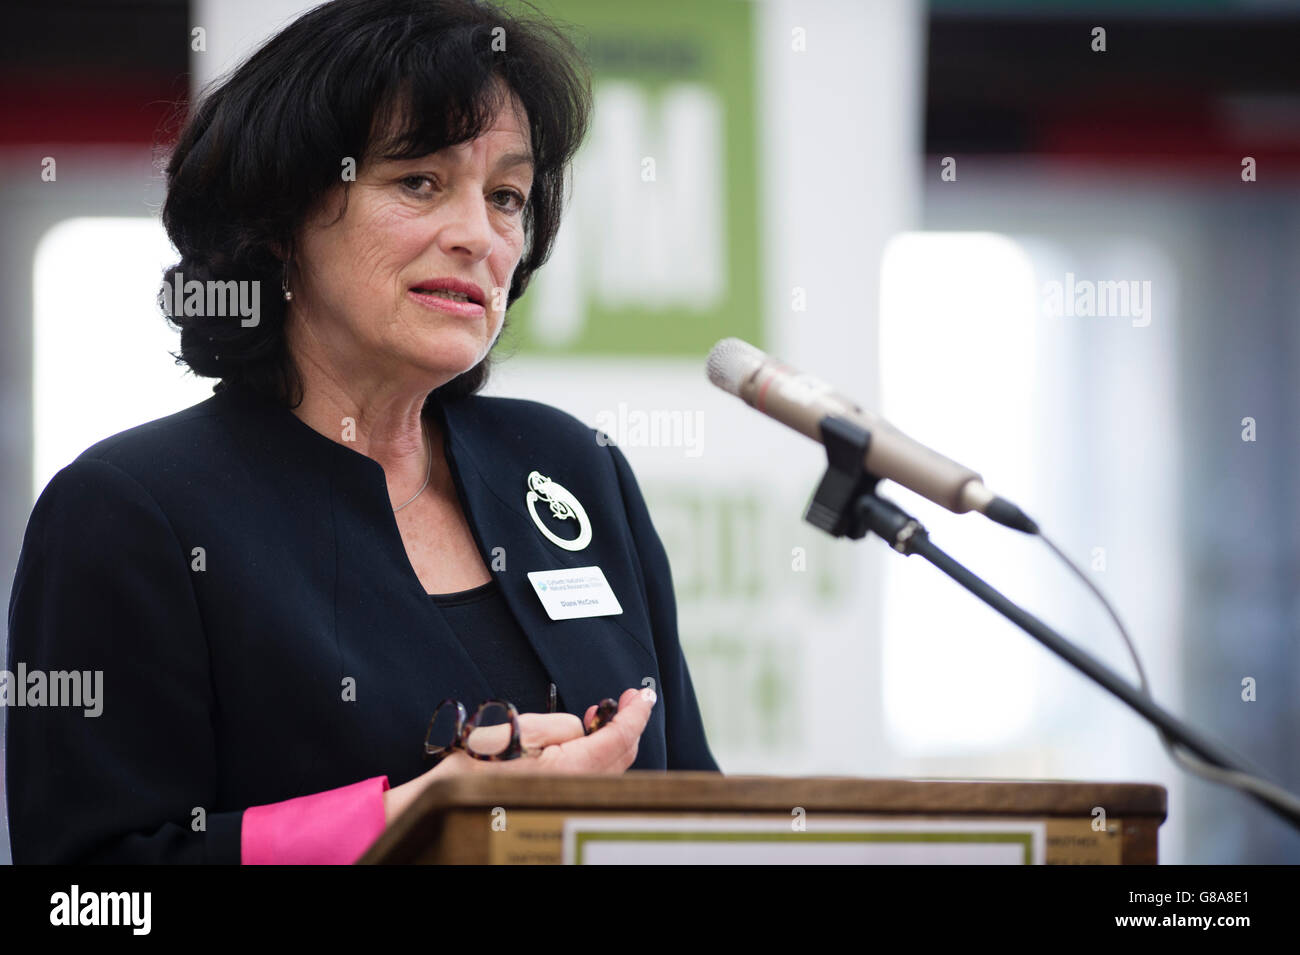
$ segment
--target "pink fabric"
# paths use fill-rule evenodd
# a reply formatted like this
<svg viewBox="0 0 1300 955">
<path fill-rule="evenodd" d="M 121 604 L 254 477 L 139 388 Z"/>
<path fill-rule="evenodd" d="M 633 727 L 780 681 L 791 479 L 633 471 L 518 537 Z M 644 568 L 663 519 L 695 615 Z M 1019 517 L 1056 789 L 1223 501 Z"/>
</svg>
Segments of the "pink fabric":
<svg viewBox="0 0 1300 955">
<path fill-rule="evenodd" d="M 250 807 L 243 813 L 241 833 L 241 864 L 353 864 L 385 829 L 386 819 L 383 793 L 390 788 L 387 776 L 380 776 L 342 787 L 272 804 Z"/>
</svg>

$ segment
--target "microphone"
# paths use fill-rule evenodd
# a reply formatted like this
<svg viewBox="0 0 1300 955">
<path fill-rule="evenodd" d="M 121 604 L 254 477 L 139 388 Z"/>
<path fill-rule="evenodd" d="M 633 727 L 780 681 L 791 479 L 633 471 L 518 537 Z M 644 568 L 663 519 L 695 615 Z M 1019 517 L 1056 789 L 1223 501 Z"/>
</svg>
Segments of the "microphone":
<svg viewBox="0 0 1300 955">
<path fill-rule="evenodd" d="M 828 416 L 842 417 L 871 433 L 864 466 L 871 475 L 893 481 L 957 514 L 975 510 L 996 522 L 1029 534 L 1038 534 L 1038 526 L 1014 504 L 992 493 L 977 473 L 923 445 L 831 388 L 829 384 L 793 369 L 742 340 L 728 337 L 715 344 L 707 359 L 707 375 L 714 385 L 736 396 L 759 411 L 819 442 L 823 441 L 821 421 Z"/>
</svg>

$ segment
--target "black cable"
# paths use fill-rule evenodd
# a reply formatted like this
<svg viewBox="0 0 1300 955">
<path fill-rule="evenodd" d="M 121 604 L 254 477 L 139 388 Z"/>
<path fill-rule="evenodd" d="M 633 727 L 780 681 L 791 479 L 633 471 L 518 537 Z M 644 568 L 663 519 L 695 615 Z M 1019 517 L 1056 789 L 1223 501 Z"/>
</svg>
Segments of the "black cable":
<svg viewBox="0 0 1300 955">
<path fill-rule="evenodd" d="M 1248 771 L 1236 757 L 1158 705 L 1146 689 L 1133 686 L 1101 662 L 1077 647 L 966 568 L 932 542 L 925 528 L 894 504 L 869 492 L 856 499 L 859 517 L 863 524 L 903 554 L 918 554 L 959 584 L 1020 627 L 1045 646 L 1116 696 L 1154 725 L 1161 734 L 1176 738 L 1181 745 L 1226 772 L 1221 782 L 1239 787 L 1238 778 L 1250 779 L 1253 785 L 1245 790 L 1247 795 L 1300 829 L 1300 801 L 1292 794 Z"/>
</svg>

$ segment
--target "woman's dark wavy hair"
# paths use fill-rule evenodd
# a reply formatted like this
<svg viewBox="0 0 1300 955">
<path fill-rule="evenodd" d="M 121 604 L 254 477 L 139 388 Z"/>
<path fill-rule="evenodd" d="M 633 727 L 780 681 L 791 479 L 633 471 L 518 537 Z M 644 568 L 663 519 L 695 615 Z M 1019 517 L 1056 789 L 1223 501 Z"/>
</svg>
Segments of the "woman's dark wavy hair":
<svg viewBox="0 0 1300 955">
<path fill-rule="evenodd" d="M 549 257 L 559 226 L 569 165 L 587 131 L 591 112 L 591 78 L 576 46 L 545 16 L 519 18 L 481 0 L 334 0 L 303 14 L 202 95 L 169 157 L 162 221 L 182 260 L 163 274 L 168 287 L 178 271 L 184 281 L 261 281 L 259 324 L 246 328 L 231 318 L 177 314 L 168 318 L 180 330 L 181 348 L 176 358 L 199 376 L 221 378 L 214 391 L 238 382 L 273 400 L 295 407 L 302 399 L 302 383 L 285 341 L 286 304 L 280 294 L 284 252 L 292 256 L 293 236 L 329 190 L 341 182 L 344 157 L 416 158 L 474 139 L 488 128 L 505 98 L 498 79 L 517 96 L 526 111 L 535 163 L 533 188 L 523 215 L 526 246 L 508 292 L 507 307 L 524 293 L 532 275 Z M 478 392 L 488 380 L 490 356 L 433 392 L 450 400 Z"/>
</svg>

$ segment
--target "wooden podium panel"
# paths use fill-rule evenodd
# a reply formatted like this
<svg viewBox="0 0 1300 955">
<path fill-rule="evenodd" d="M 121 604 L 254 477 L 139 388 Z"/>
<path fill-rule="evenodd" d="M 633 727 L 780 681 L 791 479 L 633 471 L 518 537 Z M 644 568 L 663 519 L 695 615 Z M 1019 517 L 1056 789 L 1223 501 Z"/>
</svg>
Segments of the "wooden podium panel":
<svg viewBox="0 0 1300 955">
<path fill-rule="evenodd" d="M 565 820 L 634 817 L 644 820 L 738 820 L 779 822 L 790 830 L 792 816 L 802 812 L 808 820 L 874 821 L 893 825 L 910 820 L 945 826 L 994 820 L 1044 823 L 1047 864 L 1157 864 L 1158 827 L 1167 816 L 1165 788 L 1152 784 L 1062 781 L 885 779 L 842 777 L 727 776 L 714 773 L 631 771 L 618 776 L 528 775 L 465 775 L 435 781 L 375 842 L 357 864 L 554 864 L 562 862 Z M 1092 828 L 1098 806 L 1105 812 L 1105 831 Z M 786 834 L 786 843 L 800 838 Z"/>
</svg>

